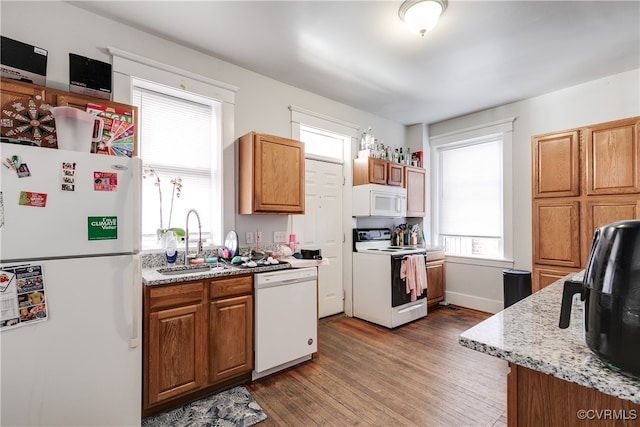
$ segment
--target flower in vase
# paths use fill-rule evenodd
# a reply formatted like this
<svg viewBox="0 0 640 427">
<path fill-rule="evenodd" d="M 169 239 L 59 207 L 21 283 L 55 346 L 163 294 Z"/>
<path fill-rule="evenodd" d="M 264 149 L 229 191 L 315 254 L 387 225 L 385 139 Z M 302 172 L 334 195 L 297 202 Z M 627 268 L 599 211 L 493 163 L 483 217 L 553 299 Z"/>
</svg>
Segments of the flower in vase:
<svg viewBox="0 0 640 427">
<path fill-rule="evenodd" d="M 172 186 L 172 190 L 168 221 L 166 227 L 164 226 L 163 217 L 163 203 L 161 183 L 161 179 L 155 170 L 151 168 L 144 168 L 143 178 L 154 179 L 154 185 L 158 188 L 159 204 L 159 227 L 157 230 L 158 237 L 160 240 L 166 231 L 171 230 L 175 231 L 179 239 L 184 235 L 184 230 L 177 228 L 171 228 L 171 222 L 174 203 L 175 198 L 180 198 L 182 187 L 182 181 L 181 177 L 174 178 L 169 181 Z"/>
</svg>

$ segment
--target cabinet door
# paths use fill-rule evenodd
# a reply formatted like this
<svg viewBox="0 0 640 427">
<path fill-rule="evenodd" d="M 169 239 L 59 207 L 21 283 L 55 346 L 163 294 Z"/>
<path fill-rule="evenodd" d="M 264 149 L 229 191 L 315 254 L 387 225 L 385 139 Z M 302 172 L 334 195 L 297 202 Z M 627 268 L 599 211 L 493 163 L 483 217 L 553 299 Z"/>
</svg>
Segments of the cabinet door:
<svg viewBox="0 0 640 427">
<path fill-rule="evenodd" d="M 387 185 L 387 161 L 380 159 L 368 157 L 368 152 L 363 152 L 361 157 L 359 157 L 353 160 L 353 185 L 363 185 L 372 183 L 374 184 Z"/>
<path fill-rule="evenodd" d="M 239 176 L 238 197 L 238 213 L 243 214 L 265 213 L 282 214 L 304 214 L 304 145 L 299 141 L 268 135 L 251 132 L 240 137 L 238 141 L 239 147 L 239 161 L 238 172 Z"/>
<path fill-rule="evenodd" d="M 580 241 L 580 214 L 578 201 L 544 201 L 534 200 L 533 207 L 533 241 L 534 263 L 571 267 L 579 267 L 581 258 Z"/>
<path fill-rule="evenodd" d="M 421 168 L 417 168 L 406 166 L 405 168 L 405 186 L 407 190 L 407 217 L 424 217 L 426 214 L 426 170 Z"/>
<path fill-rule="evenodd" d="M 532 137 L 532 152 L 533 194 L 534 198 L 549 197 L 559 197 L 576 196 L 580 194 L 579 139 L 578 130 Z"/>
<path fill-rule="evenodd" d="M 39 97 L 40 100 L 45 101 L 45 88 L 40 86 L 8 79 L 2 79 L 0 89 L 0 106 L 4 106 L 8 102 L 18 99 L 34 98 Z"/>
<path fill-rule="evenodd" d="M 601 226 L 620 220 L 635 219 L 640 219 L 640 197 L 626 197 L 611 197 L 594 200 L 588 200 L 585 204 L 585 224 L 583 233 L 583 253 L 582 251 L 583 266 L 585 266 L 591 246 L 593 237 L 596 229 Z"/>
<path fill-rule="evenodd" d="M 580 271 L 582 268 L 569 268 L 548 266 L 534 265 L 532 277 L 533 281 L 532 286 L 532 292 L 536 292 L 564 277 L 568 274 Z"/>
<path fill-rule="evenodd" d="M 398 186 L 404 186 L 404 166 L 400 164 L 392 162 L 387 162 L 387 185 Z"/>
<path fill-rule="evenodd" d="M 640 150 L 638 141 L 640 129 L 638 119 L 634 118 L 604 124 L 587 128 L 583 131 L 586 135 L 586 191 L 588 195 L 635 193 L 640 192 Z"/>
<path fill-rule="evenodd" d="M 253 297 L 248 295 L 211 301 L 210 306 L 209 360 L 209 383 L 213 384 L 234 376 L 250 372 L 253 368 Z"/>
<path fill-rule="evenodd" d="M 150 313 L 149 328 L 150 336 L 147 342 L 149 346 L 148 355 L 148 397 L 150 406 L 199 389 L 206 384 L 205 343 L 204 328 L 205 324 L 203 304 L 199 303 L 161 310 Z"/>
<path fill-rule="evenodd" d="M 434 261 L 426 263 L 427 275 L 427 305 L 430 306 L 437 304 L 444 300 L 444 295 L 445 287 L 444 283 L 445 273 L 445 268 L 444 261 Z"/>
</svg>

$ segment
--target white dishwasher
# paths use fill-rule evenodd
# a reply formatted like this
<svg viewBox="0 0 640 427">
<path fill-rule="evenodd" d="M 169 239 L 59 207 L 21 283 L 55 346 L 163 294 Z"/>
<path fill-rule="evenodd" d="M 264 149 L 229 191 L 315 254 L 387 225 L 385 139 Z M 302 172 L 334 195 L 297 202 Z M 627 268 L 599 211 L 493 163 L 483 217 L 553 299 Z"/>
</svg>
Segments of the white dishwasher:
<svg viewBox="0 0 640 427">
<path fill-rule="evenodd" d="M 316 266 L 306 268 L 282 270 L 254 274 L 255 297 L 254 342 L 255 359 L 252 376 L 254 380 L 310 359 L 317 350 L 317 270 Z"/>
</svg>

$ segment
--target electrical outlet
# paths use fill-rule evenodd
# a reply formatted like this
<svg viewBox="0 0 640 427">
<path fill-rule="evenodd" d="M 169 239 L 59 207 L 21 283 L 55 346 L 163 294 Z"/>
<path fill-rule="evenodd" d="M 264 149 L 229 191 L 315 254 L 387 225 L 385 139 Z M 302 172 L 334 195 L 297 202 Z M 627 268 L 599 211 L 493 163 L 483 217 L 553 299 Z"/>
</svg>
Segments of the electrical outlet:
<svg viewBox="0 0 640 427">
<path fill-rule="evenodd" d="M 252 232 L 246 232 L 246 242 L 247 244 L 251 244 L 254 243 L 254 233 Z"/>
<path fill-rule="evenodd" d="M 286 243 L 287 241 L 287 232 L 274 232 L 274 243 Z"/>
<path fill-rule="evenodd" d="M 256 243 L 261 243 L 262 241 L 262 233 L 261 231 L 257 231 L 255 237 L 256 235 Z"/>
</svg>

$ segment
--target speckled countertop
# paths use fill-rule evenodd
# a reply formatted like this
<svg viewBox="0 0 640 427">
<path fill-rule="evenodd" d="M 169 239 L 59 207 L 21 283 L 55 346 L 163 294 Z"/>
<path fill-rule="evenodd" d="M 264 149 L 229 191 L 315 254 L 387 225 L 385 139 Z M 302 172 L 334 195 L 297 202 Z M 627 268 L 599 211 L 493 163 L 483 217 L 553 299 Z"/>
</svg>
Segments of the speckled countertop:
<svg viewBox="0 0 640 427">
<path fill-rule="evenodd" d="M 640 404 L 640 380 L 612 370 L 590 350 L 584 339 L 583 304 L 576 295 L 573 303 L 569 329 L 558 328 L 564 280 L 570 275 L 535 293 L 462 333 L 459 338 L 460 344 L 464 346 L 516 364 L 626 400 Z M 574 280 L 582 277 L 575 275 Z"/>
<path fill-rule="evenodd" d="M 196 272 L 187 272 L 183 274 L 165 275 L 158 272 L 156 268 L 143 268 L 142 273 L 143 284 L 149 286 L 184 282 L 188 281 L 213 278 L 238 275 L 259 273 L 268 271 L 272 271 L 290 269 L 291 265 L 287 263 L 281 263 L 277 265 L 262 266 L 251 268 L 245 268 L 232 266 L 228 266 L 223 269 L 214 269 Z"/>
</svg>

